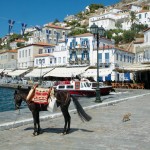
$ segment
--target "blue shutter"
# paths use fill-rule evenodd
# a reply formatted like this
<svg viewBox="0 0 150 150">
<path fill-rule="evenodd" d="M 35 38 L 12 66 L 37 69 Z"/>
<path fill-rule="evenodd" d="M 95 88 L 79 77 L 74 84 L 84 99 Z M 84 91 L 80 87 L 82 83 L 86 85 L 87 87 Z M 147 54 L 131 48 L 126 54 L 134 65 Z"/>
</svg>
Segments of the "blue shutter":
<svg viewBox="0 0 150 150">
<path fill-rule="evenodd" d="M 70 55 L 70 59 L 72 59 L 72 52 Z"/>
<path fill-rule="evenodd" d="M 87 52 L 87 60 L 89 60 L 89 52 Z"/>
<path fill-rule="evenodd" d="M 82 51 L 82 61 L 84 58 L 84 53 Z"/>
<path fill-rule="evenodd" d="M 126 73 L 124 73 L 124 79 L 129 81 L 130 79 L 130 73 L 128 72 Z"/>
<path fill-rule="evenodd" d="M 99 82 L 102 82 L 103 80 L 102 76 L 99 76 Z"/>
<path fill-rule="evenodd" d="M 105 81 L 110 81 L 111 79 L 111 74 L 109 74 L 109 75 L 105 77 Z"/>
<path fill-rule="evenodd" d="M 72 50 L 72 42 L 70 42 L 70 47 Z"/>
</svg>

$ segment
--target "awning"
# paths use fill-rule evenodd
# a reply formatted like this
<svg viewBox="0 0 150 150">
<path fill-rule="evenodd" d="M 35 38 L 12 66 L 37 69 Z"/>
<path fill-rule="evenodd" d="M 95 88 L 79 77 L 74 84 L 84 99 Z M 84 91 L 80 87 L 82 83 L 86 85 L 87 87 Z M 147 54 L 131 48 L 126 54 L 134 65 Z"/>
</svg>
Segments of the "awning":
<svg viewBox="0 0 150 150">
<path fill-rule="evenodd" d="M 26 69 L 24 70 L 17 70 L 10 72 L 9 71 L 7 75 L 10 76 L 19 76 L 27 72 L 29 70 Z"/>
<path fill-rule="evenodd" d="M 81 74 L 85 77 L 96 77 L 97 75 L 97 69 L 88 69 L 85 73 Z M 99 69 L 99 76 L 107 76 L 112 73 L 112 70 L 108 69 Z"/>
<path fill-rule="evenodd" d="M 4 71 L 4 69 L 0 69 L 0 73 Z"/>
<path fill-rule="evenodd" d="M 150 64 L 132 64 L 132 65 L 118 68 L 115 68 L 115 71 L 122 72 L 130 72 L 143 71 L 150 71 Z"/>
<path fill-rule="evenodd" d="M 12 72 L 12 70 L 6 69 L 3 71 L 4 73 L 5 74 L 7 75 L 9 72 Z"/>
<path fill-rule="evenodd" d="M 41 69 L 34 69 L 29 73 L 24 76 L 26 77 L 40 77 L 44 75 L 53 69 L 55 68 L 43 68 Z"/>
<path fill-rule="evenodd" d="M 74 77 L 72 76 L 76 77 L 74 76 L 84 73 L 82 72 L 86 72 L 84 71 L 89 67 L 71 67 L 73 68 L 65 67 L 58 67 L 60 68 L 56 68 L 45 75 L 43 76 L 46 77 L 50 76 L 57 77 Z"/>
</svg>

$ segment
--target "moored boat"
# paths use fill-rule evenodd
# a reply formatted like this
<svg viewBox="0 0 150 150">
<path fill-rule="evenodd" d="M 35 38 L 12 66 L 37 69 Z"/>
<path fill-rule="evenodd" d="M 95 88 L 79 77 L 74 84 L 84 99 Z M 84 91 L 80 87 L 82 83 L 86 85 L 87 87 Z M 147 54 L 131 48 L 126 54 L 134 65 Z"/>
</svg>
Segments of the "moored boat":
<svg viewBox="0 0 150 150">
<path fill-rule="evenodd" d="M 56 82 L 58 83 L 53 86 L 58 90 L 67 91 L 72 95 L 79 96 L 93 97 L 96 96 L 96 92 L 95 83 L 97 82 L 91 82 L 87 80 L 82 80 L 80 81 L 74 80 L 70 81 L 64 81 Z M 100 84 L 100 93 L 101 95 L 105 95 L 109 94 L 111 90 L 111 86 L 105 86 Z"/>
</svg>

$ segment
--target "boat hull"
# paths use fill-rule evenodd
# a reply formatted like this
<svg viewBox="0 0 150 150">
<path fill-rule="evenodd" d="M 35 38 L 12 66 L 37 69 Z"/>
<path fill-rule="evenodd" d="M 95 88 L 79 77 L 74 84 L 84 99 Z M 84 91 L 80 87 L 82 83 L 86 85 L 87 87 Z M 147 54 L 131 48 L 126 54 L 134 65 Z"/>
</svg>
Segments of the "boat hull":
<svg viewBox="0 0 150 150">
<path fill-rule="evenodd" d="M 95 97 L 96 95 L 96 89 L 90 90 L 92 91 L 88 90 L 70 90 L 66 89 L 68 90 L 62 89 L 58 89 L 62 91 L 67 91 L 72 95 L 82 97 Z M 102 87 L 104 88 L 100 88 L 100 94 L 103 95 L 108 95 L 110 93 L 111 89 L 111 87 Z"/>
<path fill-rule="evenodd" d="M 69 90 L 59 89 L 60 92 L 60 90 L 63 91 L 67 91 L 72 95 L 80 97 L 94 97 L 96 94 L 96 90 L 89 91 L 83 90 Z"/>
</svg>

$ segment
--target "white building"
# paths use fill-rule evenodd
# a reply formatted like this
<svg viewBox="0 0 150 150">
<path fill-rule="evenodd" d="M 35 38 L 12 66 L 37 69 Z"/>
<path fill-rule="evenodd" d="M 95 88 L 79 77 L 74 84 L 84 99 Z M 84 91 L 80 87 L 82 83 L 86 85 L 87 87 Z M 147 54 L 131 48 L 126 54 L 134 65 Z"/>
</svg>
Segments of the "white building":
<svg viewBox="0 0 150 150">
<path fill-rule="evenodd" d="M 100 14 L 102 15 L 96 15 L 90 18 L 89 19 L 89 27 L 94 23 L 100 27 L 101 26 L 103 26 L 106 30 L 115 29 L 115 19 L 117 18 L 116 13 L 112 12 L 108 12 L 110 13 Z"/>
<path fill-rule="evenodd" d="M 62 66 L 66 66 L 68 62 L 67 57 L 67 52 L 68 54 L 67 48 L 65 42 L 59 42 L 58 45 L 48 46 L 43 47 L 43 50 L 41 54 L 35 55 L 34 62 L 34 67 L 49 67 Z"/>
<path fill-rule="evenodd" d="M 150 11 L 148 10 L 143 10 L 139 12 L 136 14 L 136 15 L 138 19 L 138 23 L 141 24 L 147 24 L 149 28 L 150 26 Z"/>
<path fill-rule="evenodd" d="M 99 68 L 100 73 L 101 77 L 100 75 L 101 80 L 105 81 L 106 80 L 114 80 L 118 81 L 119 80 L 124 80 L 125 78 L 129 78 L 127 79 L 130 80 L 130 74 L 124 74 L 126 73 L 121 74 L 114 71 L 112 71 L 116 68 L 122 68 L 127 65 L 133 64 L 135 56 L 134 53 L 128 52 L 124 50 L 119 48 L 115 48 L 112 42 L 112 41 L 109 40 L 101 37 L 98 52 L 99 63 L 100 69 Z M 94 38 L 93 35 L 88 33 L 89 34 L 82 34 L 77 36 L 71 37 L 68 40 L 67 46 L 70 48 L 68 48 L 69 52 L 69 64 L 74 66 L 75 65 L 80 65 L 97 66 L 97 43 Z M 91 69 L 93 70 L 88 70 L 86 71 L 90 73 L 86 73 L 82 76 L 93 76 L 95 79 L 96 75 L 96 69 Z"/>
<path fill-rule="evenodd" d="M 118 9 L 111 9 L 110 11 L 102 14 L 93 16 L 94 17 L 89 18 L 89 27 L 94 23 L 100 27 L 101 26 L 103 26 L 106 30 L 115 29 L 116 29 L 116 25 L 115 25 L 118 20 L 121 24 L 122 23 L 129 17 L 129 12 L 123 12 L 122 10 Z"/>
<path fill-rule="evenodd" d="M 136 62 L 139 63 L 150 63 L 150 28 L 146 28 L 148 29 L 144 30 L 144 42 L 139 44 L 135 46 L 136 52 Z"/>
<path fill-rule="evenodd" d="M 0 69 L 11 69 L 12 70 L 17 68 L 17 50 L 15 49 L 11 50 L 8 50 L 0 53 Z"/>
<path fill-rule="evenodd" d="M 43 48 L 46 46 L 51 46 L 50 44 L 42 43 L 38 43 L 36 44 L 32 44 L 25 46 L 21 48 L 18 48 L 18 57 L 17 55 L 18 63 L 18 68 L 20 69 L 29 68 L 33 68 L 34 66 L 34 57 L 38 54 L 42 54 L 43 52 Z"/>
<path fill-rule="evenodd" d="M 93 36 L 92 34 L 88 33 L 84 34 L 78 35 L 72 37 L 68 37 L 66 41 L 59 42 L 57 45 L 36 44 L 32 44 L 18 49 L 18 68 L 22 69 L 25 68 L 42 68 L 43 72 L 45 68 L 50 68 L 50 70 L 55 67 L 62 67 L 67 66 L 65 67 L 86 66 L 92 66 L 96 68 L 97 66 L 97 42 Z M 99 70 L 101 74 L 100 75 L 100 79 L 104 81 L 107 80 L 123 80 L 126 78 L 130 79 L 130 75 L 129 74 L 127 75 L 123 73 L 123 75 L 114 71 L 115 67 L 123 68 L 126 64 L 129 65 L 133 63 L 134 55 L 134 53 L 128 52 L 125 51 L 119 48 L 115 48 L 113 44 L 110 40 L 104 38 L 100 38 L 98 52 L 99 64 L 100 68 Z M 97 71 L 93 71 L 95 72 L 95 76 Z"/>
</svg>

